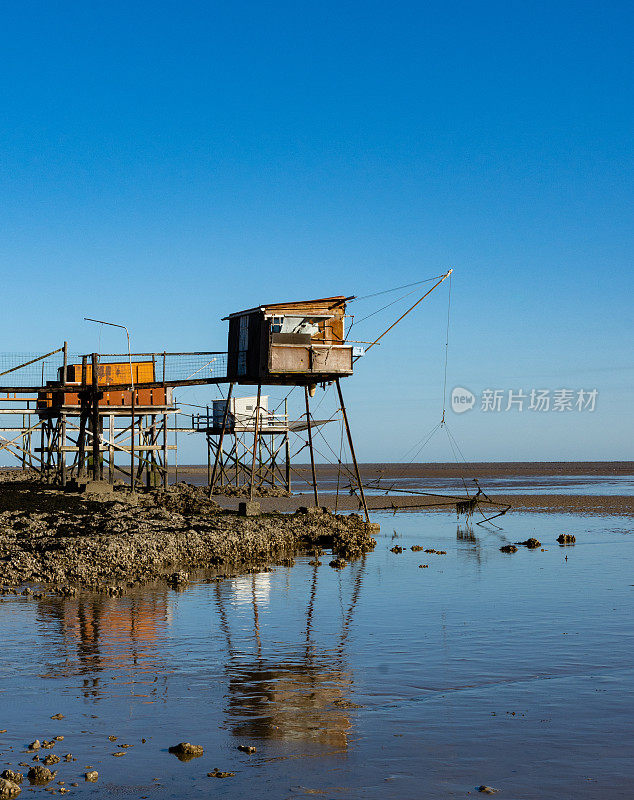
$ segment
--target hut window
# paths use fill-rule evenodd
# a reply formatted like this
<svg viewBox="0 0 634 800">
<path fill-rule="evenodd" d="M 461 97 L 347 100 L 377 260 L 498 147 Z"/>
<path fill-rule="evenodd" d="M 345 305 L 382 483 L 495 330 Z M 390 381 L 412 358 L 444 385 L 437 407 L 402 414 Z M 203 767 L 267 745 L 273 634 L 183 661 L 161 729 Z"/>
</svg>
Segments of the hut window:
<svg viewBox="0 0 634 800">
<path fill-rule="evenodd" d="M 279 316 L 274 316 L 272 322 L 271 331 L 274 333 L 280 333 L 282 330 L 283 321 L 283 317 Z"/>
</svg>

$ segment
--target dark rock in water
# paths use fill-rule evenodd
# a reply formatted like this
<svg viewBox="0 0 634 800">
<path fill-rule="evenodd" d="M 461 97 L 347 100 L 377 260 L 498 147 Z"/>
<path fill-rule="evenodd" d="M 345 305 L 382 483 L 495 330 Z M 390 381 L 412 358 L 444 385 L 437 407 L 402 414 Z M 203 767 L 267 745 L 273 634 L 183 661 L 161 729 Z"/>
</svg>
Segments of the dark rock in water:
<svg viewBox="0 0 634 800">
<path fill-rule="evenodd" d="M 321 561 L 317 560 L 312 560 L 307 563 L 311 566 L 319 566 L 323 563 Z"/>
<path fill-rule="evenodd" d="M 212 772 L 207 773 L 207 777 L 223 778 L 235 776 L 235 772 L 221 772 L 218 768 L 214 768 Z"/>
<path fill-rule="evenodd" d="M 340 698 L 333 701 L 333 705 L 339 708 L 346 709 L 358 709 L 363 707 L 363 706 L 354 702 L 350 700 Z"/>
<path fill-rule="evenodd" d="M 76 760 L 71 753 L 68 753 L 64 755 L 64 761 L 67 762 L 71 762 Z"/>
<path fill-rule="evenodd" d="M 512 544 L 508 544 L 499 548 L 501 552 L 506 553 L 513 553 L 517 552 L 518 548 L 514 545 Z"/>
<path fill-rule="evenodd" d="M 410 547 L 411 551 L 416 552 L 423 551 L 424 549 L 424 547 L 419 545 L 414 545 Z"/>
<path fill-rule="evenodd" d="M 114 742 L 117 741 L 118 737 L 113 735 L 111 735 L 107 737 L 110 742 Z"/>
<path fill-rule="evenodd" d="M 399 546 L 395 546 L 390 549 L 390 552 L 397 554 L 399 554 L 403 552 L 404 548 Z"/>
<path fill-rule="evenodd" d="M 167 580 L 168 585 L 173 587 L 184 586 L 189 583 L 189 573 L 181 571 L 172 574 Z"/>
<path fill-rule="evenodd" d="M 576 536 L 569 534 L 562 534 L 557 538 L 557 542 L 561 545 L 565 545 L 574 544 L 576 541 Z"/>
<path fill-rule="evenodd" d="M 48 749 L 52 749 L 55 745 L 55 740 L 43 740 L 41 744 L 42 748 Z"/>
<path fill-rule="evenodd" d="M 41 744 L 39 740 L 36 739 L 28 745 L 28 749 L 31 750 L 38 750 L 41 748 Z"/>
<path fill-rule="evenodd" d="M 31 784 L 36 785 L 44 785 L 50 782 L 54 778 L 57 773 L 54 770 L 53 772 L 46 767 L 37 765 L 30 768 L 27 774 L 27 776 Z"/>
<path fill-rule="evenodd" d="M 0 778 L 0 798 L 11 798 L 16 796 L 21 793 L 21 787 L 16 783 L 10 780 L 4 778 Z"/>
<path fill-rule="evenodd" d="M 60 757 L 54 754 L 49 754 L 43 759 L 42 763 L 47 766 L 58 763 L 61 761 Z"/>
<path fill-rule="evenodd" d="M 428 568 L 430 566 L 427 564 L 421 564 L 420 563 L 419 568 L 424 569 L 424 568 Z"/>
<path fill-rule="evenodd" d="M 344 559 L 340 558 L 337 558 L 329 562 L 329 566 L 336 569 L 344 569 L 347 564 L 347 563 Z"/>
<path fill-rule="evenodd" d="M 59 713 L 52 716 L 51 717 L 52 720 L 60 720 L 64 718 L 64 715 L 60 713 Z"/>
<path fill-rule="evenodd" d="M 22 782 L 24 776 L 20 773 L 9 769 L 5 769 L 0 775 L 1 778 L 11 781 L 18 784 Z"/>
<path fill-rule="evenodd" d="M 499 790 L 489 786 L 485 785 L 482 785 L 478 787 L 478 791 L 483 793 L 492 794 L 498 792 Z"/>
<path fill-rule="evenodd" d="M 186 742 L 182 742 L 174 746 L 169 747 L 169 752 L 175 755 L 182 761 L 188 761 L 203 755 L 203 748 L 201 745 L 197 745 Z"/>
<path fill-rule="evenodd" d="M 515 543 L 518 545 L 525 546 L 530 549 L 535 549 L 541 547 L 541 542 L 535 538 L 532 537 L 524 541 Z"/>
<path fill-rule="evenodd" d="M 237 749 L 248 754 L 252 754 L 256 752 L 257 751 L 255 746 L 241 745 L 239 745 Z"/>
<path fill-rule="evenodd" d="M 86 781 L 91 782 L 96 782 L 98 779 L 98 772 L 95 770 L 90 771 L 86 772 L 84 776 Z"/>
</svg>

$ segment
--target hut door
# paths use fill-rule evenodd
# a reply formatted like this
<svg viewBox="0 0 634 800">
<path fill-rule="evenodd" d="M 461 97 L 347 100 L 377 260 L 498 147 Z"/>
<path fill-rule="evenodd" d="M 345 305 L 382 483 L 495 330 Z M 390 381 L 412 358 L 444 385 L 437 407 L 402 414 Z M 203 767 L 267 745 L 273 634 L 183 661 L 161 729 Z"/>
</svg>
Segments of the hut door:
<svg viewBox="0 0 634 800">
<path fill-rule="evenodd" d="M 239 317 L 239 334 L 237 368 L 237 375 L 245 375 L 247 371 L 247 357 L 249 338 L 249 315 L 243 315 Z"/>
</svg>

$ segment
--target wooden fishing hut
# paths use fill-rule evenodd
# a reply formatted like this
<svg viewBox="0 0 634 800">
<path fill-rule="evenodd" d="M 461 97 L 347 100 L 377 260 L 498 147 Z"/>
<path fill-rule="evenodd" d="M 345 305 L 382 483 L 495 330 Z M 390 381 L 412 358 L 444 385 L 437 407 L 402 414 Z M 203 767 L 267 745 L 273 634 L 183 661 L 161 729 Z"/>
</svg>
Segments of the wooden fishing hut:
<svg viewBox="0 0 634 800">
<path fill-rule="evenodd" d="M 314 456 L 312 429 L 315 423 L 310 414 L 310 397 L 314 396 L 317 385 L 335 383 L 354 465 L 361 499 L 367 517 L 367 509 L 339 379 L 352 375 L 356 349 L 345 339 L 346 302 L 354 298 L 341 295 L 310 300 L 266 304 L 230 314 L 223 319 L 229 322 L 228 339 L 227 374 L 229 389 L 220 431 L 215 449 L 216 455 L 210 481 L 210 493 L 214 492 L 219 466 L 223 457 L 223 444 L 230 416 L 233 385 L 257 385 L 253 430 L 254 434 L 250 486 L 250 496 L 253 500 L 258 442 L 262 432 L 260 408 L 262 385 L 303 386 L 305 393 L 306 425 L 310 455 L 313 489 L 315 504 L 319 506 Z"/>
<path fill-rule="evenodd" d="M 269 304 L 234 313 L 223 319 L 229 320 L 227 379 L 242 384 L 295 385 L 313 385 L 353 374 L 353 346 L 345 342 L 345 312 L 347 297 L 337 296 L 314 300 Z"/>
<path fill-rule="evenodd" d="M 37 411 L 41 420 L 43 469 L 48 479 L 55 475 L 64 486 L 67 475 L 75 473 L 78 479 L 104 480 L 104 462 L 108 467 L 108 477 L 112 484 L 117 470 L 129 478 L 132 486 L 141 483 L 145 474 L 147 486 L 167 485 L 167 451 L 176 447 L 168 444 L 168 414 L 175 413 L 171 386 L 157 385 L 157 355 L 141 360 L 136 355 L 134 361 L 102 361 L 103 356 L 94 354 L 82 357 L 82 363 L 64 364 L 58 371 L 58 380 L 48 382 L 48 386 L 37 393 Z M 121 466 L 122 453 L 128 462 L 127 469 Z M 69 465 L 66 460 L 70 454 L 73 462 Z"/>
</svg>

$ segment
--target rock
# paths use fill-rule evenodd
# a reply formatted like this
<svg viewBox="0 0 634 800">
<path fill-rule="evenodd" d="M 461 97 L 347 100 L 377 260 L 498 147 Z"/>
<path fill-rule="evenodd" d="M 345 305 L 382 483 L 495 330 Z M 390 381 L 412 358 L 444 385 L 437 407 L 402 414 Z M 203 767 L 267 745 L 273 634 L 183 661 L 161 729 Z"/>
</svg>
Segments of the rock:
<svg viewBox="0 0 634 800">
<path fill-rule="evenodd" d="M 238 508 L 238 515 L 248 517 L 261 515 L 261 506 L 259 502 L 253 501 L 244 501 L 239 503 Z"/>
<path fill-rule="evenodd" d="M 492 794 L 498 792 L 499 790 L 489 786 L 485 785 L 482 785 L 478 787 L 478 791 L 483 793 Z"/>
<path fill-rule="evenodd" d="M 71 753 L 67 753 L 66 755 L 65 753 L 64 760 L 66 762 L 71 762 L 75 760 L 76 760 Z"/>
<path fill-rule="evenodd" d="M 169 747 L 169 752 L 177 756 L 181 761 L 185 761 L 202 756 L 204 751 L 202 745 L 195 745 L 188 742 L 182 742 L 174 746 Z"/>
<path fill-rule="evenodd" d="M 110 742 L 114 742 L 117 741 L 118 737 L 113 735 L 111 735 L 107 737 Z"/>
<path fill-rule="evenodd" d="M 91 782 L 96 782 L 98 779 L 98 772 L 95 770 L 90 771 L 86 772 L 84 776 L 86 781 Z"/>
<path fill-rule="evenodd" d="M 221 772 L 218 768 L 214 768 L 212 772 L 207 773 L 207 777 L 223 778 L 235 776 L 235 772 Z"/>
<path fill-rule="evenodd" d="M 518 551 L 518 547 L 512 544 L 508 544 L 499 548 L 501 552 L 506 553 L 514 553 Z"/>
<path fill-rule="evenodd" d="M 397 554 L 399 554 L 403 552 L 404 548 L 399 546 L 395 546 L 390 549 L 390 552 Z"/>
<path fill-rule="evenodd" d="M 0 778 L 0 798 L 11 798 L 17 796 L 21 791 L 21 787 L 16 783 L 10 780 L 4 778 Z"/>
<path fill-rule="evenodd" d="M 424 568 L 428 568 L 430 566 L 427 564 L 421 564 L 420 563 L 419 568 L 424 569 Z"/>
<path fill-rule="evenodd" d="M 174 573 L 168 577 L 167 581 L 168 585 L 173 587 L 184 586 L 189 583 L 189 574 L 186 572 L 180 571 Z"/>
<path fill-rule="evenodd" d="M 41 748 L 41 744 L 39 740 L 36 739 L 28 745 L 28 749 L 31 750 L 38 750 Z"/>
<path fill-rule="evenodd" d="M 30 768 L 27 774 L 27 776 L 31 784 L 36 785 L 44 785 L 50 782 L 54 778 L 57 773 L 52 771 L 45 767 L 37 765 Z"/>
<path fill-rule="evenodd" d="M 561 545 L 565 545 L 574 544 L 576 541 L 576 536 L 569 534 L 561 534 L 556 541 Z"/>
<path fill-rule="evenodd" d="M 419 545 L 414 545 L 410 547 L 411 551 L 416 552 L 423 551 L 424 549 L 424 547 Z"/>
<path fill-rule="evenodd" d="M 337 558 L 329 562 L 329 566 L 336 569 L 344 569 L 347 564 L 347 563 L 344 559 L 340 558 Z"/>
<path fill-rule="evenodd" d="M 257 751 L 255 746 L 241 745 L 239 745 L 237 749 L 248 754 L 251 754 L 256 752 Z"/>
<path fill-rule="evenodd" d="M 11 781 L 18 784 L 22 782 L 24 776 L 20 773 L 9 769 L 5 769 L 0 775 L 1 778 Z"/>
<path fill-rule="evenodd" d="M 535 549 L 541 547 L 541 542 L 535 538 L 532 537 L 522 542 L 518 542 L 515 544 L 525 546 L 530 549 Z"/>
<path fill-rule="evenodd" d="M 121 757 L 127 754 L 125 750 L 123 751 L 119 751 L 112 753 L 112 756 L 115 757 Z"/>
<path fill-rule="evenodd" d="M 41 744 L 42 748 L 48 749 L 52 749 L 55 745 L 55 740 L 43 740 Z"/>
<path fill-rule="evenodd" d="M 317 506 L 312 506 L 308 507 L 304 506 L 300 506 L 297 510 L 296 514 L 313 515 L 321 515 L 323 512 L 322 508 Z"/>
<path fill-rule="evenodd" d="M 60 757 L 55 754 L 49 754 L 43 759 L 42 763 L 47 766 L 58 763 L 61 761 Z"/>
<path fill-rule="evenodd" d="M 58 713 L 50 717 L 53 720 L 60 720 L 64 718 L 64 715 L 60 713 Z"/>
</svg>

